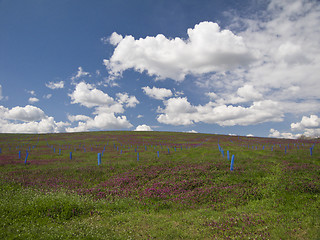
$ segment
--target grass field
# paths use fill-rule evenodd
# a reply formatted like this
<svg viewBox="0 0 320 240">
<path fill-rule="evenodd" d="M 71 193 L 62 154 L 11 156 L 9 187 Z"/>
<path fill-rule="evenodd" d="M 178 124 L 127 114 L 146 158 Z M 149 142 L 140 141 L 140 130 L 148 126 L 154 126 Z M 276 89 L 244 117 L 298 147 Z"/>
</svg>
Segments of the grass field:
<svg viewBox="0 0 320 240">
<path fill-rule="evenodd" d="M 186 133 L 152 132 L 115 132 L 66 133 L 54 134 L 0 134 L 0 239 L 320 239 L 320 140 L 296 140 L 244 137 Z M 230 171 L 230 158 L 234 155 L 233 171 Z M 98 153 L 102 153 L 101 164 L 98 166 Z"/>
</svg>

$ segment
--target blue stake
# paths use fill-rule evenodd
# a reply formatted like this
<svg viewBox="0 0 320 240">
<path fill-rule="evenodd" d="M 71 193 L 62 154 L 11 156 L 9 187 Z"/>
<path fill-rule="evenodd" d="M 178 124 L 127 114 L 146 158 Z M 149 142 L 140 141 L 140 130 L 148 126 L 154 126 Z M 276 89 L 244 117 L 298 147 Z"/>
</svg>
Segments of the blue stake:
<svg viewBox="0 0 320 240">
<path fill-rule="evenodd" d="M 310 150 L 310 154 L 312 157 L 312 153 L 313 149 L 311 146 Z"/>
<path fill-rule="evenodd" d="M 229 154 L 229 150 L 227 150 L 227 159 L 230 160 Z"/>
<path fill-rule="evenodd" d="M 19 159 L 21 159 L 21 151 L 19 151 Z"/>
<path fill-rule="evenodd" d="M 159 151 L 157 151 L 157 155 L 159 159 Z"/>
<path fill-rule="evenodd" d="M 170 151 L 168 147 L 168 154 L 170 154 Z"/>
<path fill-rule="evenodd" d="M 101 163 L 101 153 L 98 153 L 98 167 Z"/>
<path fill-rule="evenodd" d="M 29 151 L 26 151 L 25 164 L 27 164 L 28 152 Z"/>
<path fill-rule="evenodd" d="M 59 155 L 61 155 L 61 149 L 59 149 Z"/>
<path fill-rule="evenodd" d="M 137 161 L 139 161 L 139 153 L 137 153 Z"/>
<path fill-rule="evenodd" d="M 287 147 L 285 145 L 285 155 L 287 151 Z"/>
<path fill-rule="evenodd" d="M 230 171 L 233 171 L 234 157 L 234 155 L 232 155 L 230 169 Z"/>
<path fill-rule="evenodd" d="M 72 152 L 70 152 L 70 160 L 72 160 Z"/>
</svg>

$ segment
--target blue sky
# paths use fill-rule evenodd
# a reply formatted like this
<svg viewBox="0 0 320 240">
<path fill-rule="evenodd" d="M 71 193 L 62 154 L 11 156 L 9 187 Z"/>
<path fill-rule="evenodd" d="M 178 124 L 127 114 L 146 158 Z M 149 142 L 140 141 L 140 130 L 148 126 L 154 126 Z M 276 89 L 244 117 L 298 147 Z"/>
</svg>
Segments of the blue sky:
<svg viewBox="0 0 320 240">
<path fill-rule="evenodd" d="M 129 1 L 37 0 L 0 0 L 0 132 L 40 133 L 109 130 L 141 130 L 194 132 L 296 138 L 303 134 L 311 137 L 320 136 L 320 99 L 319 95 L 320 85 L 320 5 L 318 1 L 282 0 L 262 1 L 254 0 L 238 1 L 232 0 L 190 1 Z"/>
</svg>

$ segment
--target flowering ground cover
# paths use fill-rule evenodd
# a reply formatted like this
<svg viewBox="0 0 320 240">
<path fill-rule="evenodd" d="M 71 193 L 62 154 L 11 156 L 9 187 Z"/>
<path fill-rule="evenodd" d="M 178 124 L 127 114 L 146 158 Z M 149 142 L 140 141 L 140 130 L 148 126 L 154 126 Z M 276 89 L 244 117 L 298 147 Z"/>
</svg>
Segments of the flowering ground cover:
<svg viewBox="0 0 320 240">
<path fill-rule="evenodd" d="M 150 132 L 92 132 L 86 133 L 29 135 L 25 134 L 0 134 L 0 219 L 0 239 L 7 239 L 182 239 L 316 239 L 320 237 L 319 229 L 320 225 L 320 144 L 319 140 L 296 140 L 261 138 L 184 133 Z M 230 170 L 232 154 L 234 157 L 233 171 Z M 98 152 L 103 156 L 98 166 Z"/>
</svg>

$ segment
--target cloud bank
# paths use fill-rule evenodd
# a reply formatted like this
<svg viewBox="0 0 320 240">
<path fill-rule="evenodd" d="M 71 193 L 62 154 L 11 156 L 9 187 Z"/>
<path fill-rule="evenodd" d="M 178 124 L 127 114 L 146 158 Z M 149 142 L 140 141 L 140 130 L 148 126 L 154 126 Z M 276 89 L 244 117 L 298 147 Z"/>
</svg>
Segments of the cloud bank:
<svg viewBox="0 0 320 240">
<path fill-rule="evenodd" d="M 66 130 L 64 127 L 69 124 L 62 122 L 56 122 L 53 117 L 49 117 L 45 115 L 45 114 L 41 109 L 30 105 L 26 105 L 28 106 L 22 107 L 18 106 L 10 109 L 0 106 L 0 133 L 39 133 L 58 132 Z"/>
<path fill-rule="evenodd" d="M 283 116 L 279 107 L 275 101 L 267 100 L 254 102 L 251 106 L 247 107 L 227 105 L 217 105 L 213 102 L 210 102 L 204 105 L 193 106 L 187 99 L 186 97 L 180 98 L 171 98 L 165 101 L 164 100 L 165 108 L 163 109 L 159 107 L 157 111 L 161 114 L 157 118 L 158 122 L 166 124 L 176 125 L 190 125 L 198 122 L 202 122 L 212 124 L 217 124 L 221 126 L 229 126 L 240 125 L 244 126 L 266 122 L 271 122 L 269 121 L 277 122 L 282 121 Z"/>
<path fill-rule="evenodd" d="M 0 106 L 0 132 L 15 133 L 37 133 L 60 132 L 74 132 L 94 130 L 102 130 L 125 129 L 133 127 L 133 126 L 124 115 L 118 116 L 116 115 L 124 113 L 125 108 L 134 108 L 139 102 L 135 96 L 131 96 L 127 93 L 117 93 L 115 99 L 106 93 L 98 89 L 94 85 L 83 82 L 76 84 L 74 91 L 69 96 L 71 99 L 71 104 L 78 104 L 84 107 L 91 109 L 93 108 L 92 116 L 80 115 L 67 115 L 69 122 L 56 122 L 53 117 L 49 117 L 40 108 L 30 105 L 23 107 L 18 106 L 10 109 Z M 76 126 L 70 126 L 74 124 Z"/>
</svg>

